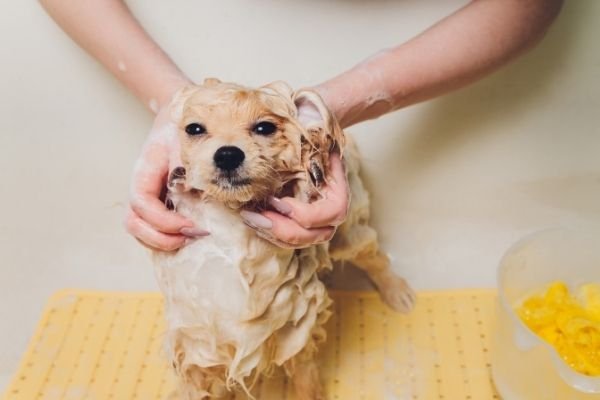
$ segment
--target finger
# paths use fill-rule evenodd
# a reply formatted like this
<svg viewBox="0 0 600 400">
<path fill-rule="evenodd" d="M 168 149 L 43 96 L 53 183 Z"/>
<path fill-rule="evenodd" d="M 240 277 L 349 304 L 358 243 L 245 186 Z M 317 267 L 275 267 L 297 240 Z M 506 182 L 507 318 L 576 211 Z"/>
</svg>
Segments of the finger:
<svg viewBox="0 0 600 400">
<path fill-rule="evenodd" d="M 335 232 L 335 228 L 330 226 L 311 229 L 307 229 L 298 224 L 297 222 L 278 213 L 270 211 L 266 211 L 261 214 L 273 222 L 271 229 L 261 229 L 262 232 L 272 237 L 278 241 L 291 245 L 297 248 L 325 242 L 331 239 Z"/>
<path fill-rule="evenodd" d="M 149 144 L 143 151 L 144 153 L 136 165 L 132 182 L 131 203 L 131 207 L 138 216 L 149 224 L 156 230 L 165 233 L 169 233 L 173 234 L 180 233 L 182 228 L 192 228 L 194 224 L 184 217 L 167 209 L 167 208 L 160 199 L 160 197 L 168 171 L 168 159 L 164 147 L 154 144 Z M 152 159 L 153 163 L 149 165 L 145 160 Z"/>
<path fill-rule="evenodd" d="M 131 207 L 135 213 L 155 230 L 165 233 L 172 234 L 183 233 L 187 234 L 185 229 L 194 227 L 194 223 L 181 215 L 168 209 L 164 203 L 157 197 L 150 195 L 144 195 L 133 197 L 131 201 Z"/>
<path fill-rule="evenodd" d="M 188 238 L 183 235 L 170 235 L 155 230 L 132 211 L 131 210 L 126 219 L 125 223 L 127 231 L 143 244 L 152 249 L 166 251 L 173 251 L 183 246 Z"/>
<path fill-rule="evenodd" d="M 323 198 L 311 203 L 306 203 L 294 198 L 286 197 L 281 199 L 271 198 L 270 203 L 273 207 L 281 213 L 293 219 L 301 226 L 305 228 L 311 228 L 331 226 L 336 226 L 342 223 L 345 219 L 347 215 L 349 203 L 348 188 L 344 168 L 338 154 L 333 154 L 331 158 L 330 178 L 322 190 Z"/>
</svg>

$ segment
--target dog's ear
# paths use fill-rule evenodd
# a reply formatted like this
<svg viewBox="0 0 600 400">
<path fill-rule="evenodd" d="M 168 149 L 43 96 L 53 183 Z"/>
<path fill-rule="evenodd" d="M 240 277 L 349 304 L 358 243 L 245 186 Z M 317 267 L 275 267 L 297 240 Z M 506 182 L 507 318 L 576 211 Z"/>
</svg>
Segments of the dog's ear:
<svg viewBox="0 0 600 400">
<path fill-rule="evenodd" d="M 293 100 L 297 110 L 297 119 L 306 131 L 306 139 L 317 146 L 320 151 L 332 151 L 336 150 L 343 152 L 345 141 L 344 134 L 337 120 L 317 92 L 307 89 L 302 89 L 295 92 L 293 96 Z"/>
<path fill-rule="evenodd" d="M 192 94 L 199 90 L 199 86 L 193 85 L 187 85 L 177 91 L 174 96 L 170 104 L 170 113 L 172 121 L 178 124 L 182 117 L 183 111 L 186 101 L 190 98 Z"/>
<path fill-rule="evenodd" d="M 294 91 L 286 82 L 282 81 L 275 81 L 261 87 L 260 89 L 267 93 L 269 93 L 281 96 L 286 99 L 292 100 L 294 95 Z"/>
<path fill-rule="evenodd" d="M 294 93 L 293 100 L 297 110 L 297 119 L 302 128 L 303 135 L 301 139 L 302 143 L 302 152 L 301 156 L 303 167 L 309 176 L 312 183 L 317 189 L 327 180 L 326 174 L 329 169 L 329 154 L 333 151 L 339 151 L 343 155 L 345 140 L 344 134 L 336 118 L 330 111 L 320 96 L 313 90 L 303 89 Z"/>
</svg>

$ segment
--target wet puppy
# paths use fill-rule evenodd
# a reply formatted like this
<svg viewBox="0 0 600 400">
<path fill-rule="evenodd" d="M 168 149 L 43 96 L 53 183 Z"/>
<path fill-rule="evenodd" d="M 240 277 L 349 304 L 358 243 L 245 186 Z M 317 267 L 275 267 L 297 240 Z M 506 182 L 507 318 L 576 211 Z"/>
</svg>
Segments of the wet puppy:
<svg viewBox="0 0 600 400">
<path fill-rule="evenodd" d="M 167 202 L 177 211 L 211 233 L 175 252 L 155 252 L 154 256 L 158 281 L 165 298 L 168 323 L 167 352 L 180 379 L 180 398 L 192 400 L 227 396 L 230 390 L 241 389 L 248 394 L 258 378 L 276 366 L 282 366 L 293 383 L 299 400 L 323 399 L 315 357 L 318 345 L 325 340 L 324 324 L 330 316 L 330 298 L 318 275 L 331 268 L 331 261 L 347 261 L 365 270 L 378 288 L 384 301 L 398 311 L 408 311 L 413 305 L 414 295 L 405 282 L 391 271 L 387 257 L 380 252 L 375 231 L 369 225 L 368 196 L 358 176 L 358 154 L 317 94 L 310 91 L 293 91 L 285 84 L 280 82 L 254 89 L 210 79 L 200 86 L 190 86 L 180 92 L 173 104 L 173 119 L 177 123 L 182 165 L 174 168 L 169 176 Z M 245 225 L 239 213 L 243 209 L 258 210 L 266 208 L 268 196 L 293 196 L 307 202 L 320 198 L 319 188 L 328 180 L 324 172 L 329 170 L 329 155 L 332 150 L 340 151 L 345 162 L 352 199 L 347 219 L 330 242 L 295 250 L 277 246 L 258 236 L 254 230 Z M 298 118 L 298 104 L 313 110 L 311 118 Z"/>
</svg>

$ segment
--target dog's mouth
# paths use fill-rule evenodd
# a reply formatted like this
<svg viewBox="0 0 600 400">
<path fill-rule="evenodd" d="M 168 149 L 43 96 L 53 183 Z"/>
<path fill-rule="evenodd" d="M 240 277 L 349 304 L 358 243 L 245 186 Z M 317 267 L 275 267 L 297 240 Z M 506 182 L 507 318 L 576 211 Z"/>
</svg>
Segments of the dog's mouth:
<svg viewBox="0 0 600 400">
<path fill-rule="evenodd" d="M 241 176 L 235 172 L 222 172 L 215 178 L 211 180 L 211 183 L 223 189 L 233 189 L 245 186 L 249 186 L 252 182 L 250 178 Z"/>
</svg>

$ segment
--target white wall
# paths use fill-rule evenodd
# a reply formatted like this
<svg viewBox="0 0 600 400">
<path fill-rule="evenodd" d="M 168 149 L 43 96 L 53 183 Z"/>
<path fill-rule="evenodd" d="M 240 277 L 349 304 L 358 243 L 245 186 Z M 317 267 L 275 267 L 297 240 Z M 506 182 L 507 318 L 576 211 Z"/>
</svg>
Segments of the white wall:
<svg viewBox="0 0 600 400">
<path fill-rule="evenodd" d="M 598 49 L 600 2 L 595 0 L 569 1 L 543 44 L 506 69 L 465 90 L 353 128 L 364 154 L 364 164 L 374 200 L 374 219 L 386 248 L 395 258 L 396 267 L 419 288 L 492 286 L 497 261 L 509 244 L 523 234 L 546 226 L 600 223 L 600 53 Z M 11 374 L 30 335 L 46 298 L 59 288 L 154 289 L 152 270 L 146 252 L 121 229 L 131 167 L 151 121 L 150 115 L 117 82 L 60 31 L 35 2 L 0 1 L 0 183 L 0 249 L 3 261 L 0 267 L 0 376 Z M 320 82 L 378 50 L 406 40 L 467 1 L 254 0 L 188 1 L 134 0 L 129 3 L 149 31 L 195 80 L 208 76 L 255 85 L 282 78 L 297 86 Z"/>
</svg>

